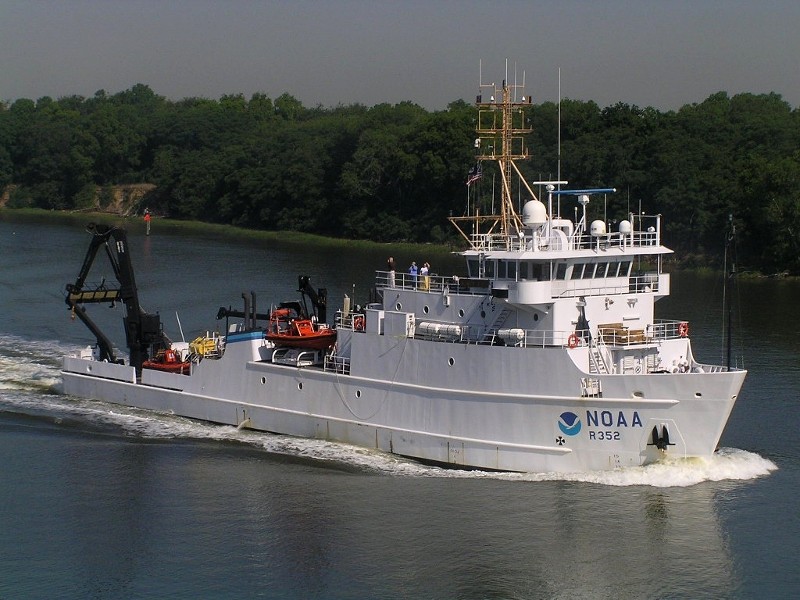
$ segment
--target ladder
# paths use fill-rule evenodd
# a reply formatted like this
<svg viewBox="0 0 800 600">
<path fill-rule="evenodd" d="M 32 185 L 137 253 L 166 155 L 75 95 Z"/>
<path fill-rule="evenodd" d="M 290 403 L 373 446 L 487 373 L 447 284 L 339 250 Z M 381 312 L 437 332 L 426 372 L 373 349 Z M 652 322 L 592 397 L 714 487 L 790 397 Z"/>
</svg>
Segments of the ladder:
<svg viewBox="0 0 800 600">
<path fill-rule="evenodd" d="M 608 374 L 610 371 L 607 365 L 600 347 L 602 343 L 603 348 L 605 345 L 603 342 L 599 340 L 595 342 L 590 342 L 589 347 L 589 372 L 595 374 Z"/>
</svg>

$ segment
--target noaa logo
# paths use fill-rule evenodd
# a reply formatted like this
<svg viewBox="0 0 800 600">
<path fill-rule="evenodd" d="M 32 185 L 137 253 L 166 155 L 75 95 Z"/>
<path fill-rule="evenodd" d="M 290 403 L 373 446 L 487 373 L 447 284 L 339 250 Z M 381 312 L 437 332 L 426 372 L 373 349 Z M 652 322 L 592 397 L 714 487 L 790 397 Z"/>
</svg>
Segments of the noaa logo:
<svg viewBox="0 0 800 600">
<path fill-rule="evenodd" d="M 558 426 L 561 432 L 568 436 L 576 436 L 581 430 L 582 425 L 578 415 L 572 412 L 563 412 L 559 417 Z"/>
</svg>

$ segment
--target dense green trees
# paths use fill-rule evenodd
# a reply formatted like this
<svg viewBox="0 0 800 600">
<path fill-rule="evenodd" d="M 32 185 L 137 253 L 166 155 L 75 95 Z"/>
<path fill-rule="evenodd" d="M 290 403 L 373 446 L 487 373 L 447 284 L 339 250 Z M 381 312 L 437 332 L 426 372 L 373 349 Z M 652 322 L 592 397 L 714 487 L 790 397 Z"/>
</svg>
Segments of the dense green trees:
<svg viewBox="0 0 800 600">
<path fill-rule="evenodd" d="M 412 103 L 307 108 L 287 93 L 278 97 L 230 95 L 216 100 L 193 98 L 172 102 L 140 84 L 112 96 L 101 90 L 92 97 L 23 99 L 0 105 L 0 189 L 11 190 L 10 206 L 68 209 L 92 206 L 103 188 L 117 184 L 146 182 L 158 185 L 147 204 L 168 216 L 268 229 L 287 229 L 356 238 L 444 242 L 453 236 L 446 216 L 463 214 L 466 199 L 465 176 L 474 162 L 473 145 L 476 109 L 459 100 L 442 111 L 430 112 Z M 631 210 L 664 214 L 668 244 L 703 261 L 719 254 L 729 213 L 735 215 L 741 237 L 741 260 L 754 270 L 800 272 L 800 114 L 775 94 L 729 96 L 721 91 L 702 102 L 667 112 L 620 103 L 603 109 L 593 102 L 566 100 L 561 103 L 561 174 L 574 186 L 614 186 L 620 191 L 604 206 L 590 205 L 595 215 L 620 220 Z M 558 172 L 558 108 L 553 102 L 530 106 L 525 117 L 533 130 L 527 142 L 532 158 L 522 167 L 531 179 L 554 178 Z M 490 166 L 475 190 L 489 209 L 493 192 Z"/>
</svg>

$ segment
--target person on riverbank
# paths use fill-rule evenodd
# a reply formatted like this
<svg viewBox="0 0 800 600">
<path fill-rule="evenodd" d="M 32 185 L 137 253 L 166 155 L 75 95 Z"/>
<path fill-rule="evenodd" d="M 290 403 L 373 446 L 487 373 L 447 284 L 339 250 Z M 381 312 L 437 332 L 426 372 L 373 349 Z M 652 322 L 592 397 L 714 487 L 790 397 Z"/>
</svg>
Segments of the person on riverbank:
<svg viewBox="0 0 800 600">
<path fill-rule="evenodd" d="M 151 216 L 150 212 L 148 208 L 145 208 L 144 213 L 144 220 L 146 228 L 146 235 L 150 235 Z"/>
</svg>

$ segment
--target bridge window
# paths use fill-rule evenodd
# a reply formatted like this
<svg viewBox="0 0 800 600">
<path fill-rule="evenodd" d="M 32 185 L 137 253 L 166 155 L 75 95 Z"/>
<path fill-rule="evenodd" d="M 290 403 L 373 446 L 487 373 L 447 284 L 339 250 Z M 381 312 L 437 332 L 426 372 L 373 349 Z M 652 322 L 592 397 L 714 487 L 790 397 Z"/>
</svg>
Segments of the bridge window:
<svg viewBox="0 0 800 600">
<path fill-rule="evenodd" d="M 523 279 L 537 281 L 543 281 L 549 279 L 549 276 L 545 276 L 545 272 L 549 274 L 549 265 L 527 261 L 521 261 L 519 264 L 519 277 L 521 281 Z M 566 264 L 562 266 L 566 268 Z"/>
<path fill-rule="evenodd" d="M 508 279 L 515 280 L 517 272 L 517 265 L 516 261 L 509 261 L 505 263 L 506 267 L 506 276 Z"/>
</svg>

